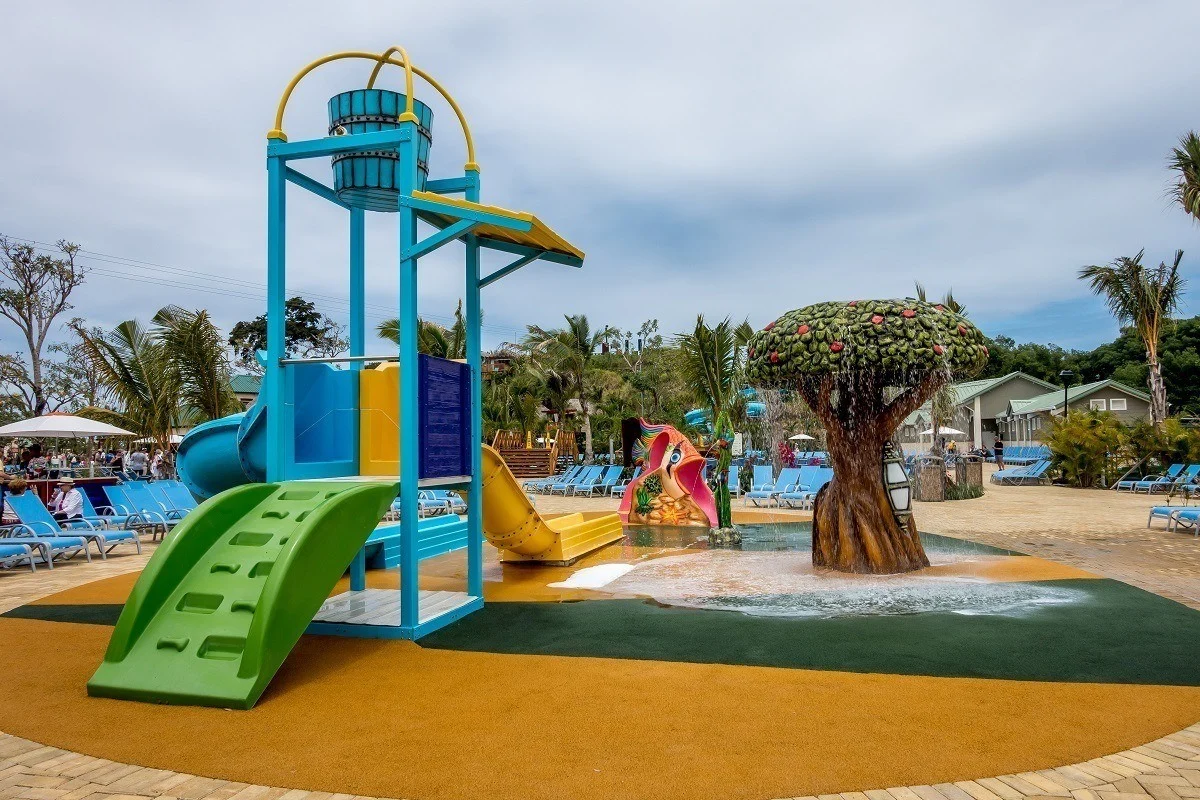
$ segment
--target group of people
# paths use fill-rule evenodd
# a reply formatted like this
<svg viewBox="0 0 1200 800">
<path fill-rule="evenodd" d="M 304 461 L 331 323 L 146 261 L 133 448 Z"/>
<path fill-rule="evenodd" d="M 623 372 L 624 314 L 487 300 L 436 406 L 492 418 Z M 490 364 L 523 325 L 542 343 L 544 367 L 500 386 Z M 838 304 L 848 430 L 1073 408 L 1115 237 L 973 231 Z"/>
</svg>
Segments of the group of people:
<svg viewBox="0 0 1200 800">
<path fill-rule="evenodd" d="M 66 476 L 59 479 L 54 492 L 47 507 L 55 519 L 61 522 L 83 518 L 84 504 L 81 490 L 76 487 L 73 478 Z M 22 476 L 11 477 L 4 473 L 0 473 L 0 498 L 7 495 L 22 496 L 29 489 L 27 480 Z M 18 517 L 5 497 L 2 504 L 3 512 L 0 524 L 12 524 L 18 521 Z"/>
<path fill-rule="evenodd" d="M 126 470 L 143 477 L 162 478 L 169 476 L 173 468 L 172 454 L 160 448 L 139 447 L 128 452 L 122 449 L 96 450 L 89 461 L 69 450 L 45 452 L 41 444 L 34 442 L 22 448 L 14 442 L 4 450 L 4 463 L 7 468 L 19 467 L 20 472 L 30 478 L 46 478 L 62 472 L 95 466 L 120 471 Z"/>
</svg>

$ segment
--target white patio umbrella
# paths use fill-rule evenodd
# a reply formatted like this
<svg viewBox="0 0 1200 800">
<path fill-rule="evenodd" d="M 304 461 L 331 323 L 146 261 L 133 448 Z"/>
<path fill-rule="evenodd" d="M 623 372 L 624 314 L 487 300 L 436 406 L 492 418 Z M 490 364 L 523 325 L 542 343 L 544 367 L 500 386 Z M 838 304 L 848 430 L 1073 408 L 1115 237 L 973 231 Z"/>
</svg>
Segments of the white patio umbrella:
<svg viewBox="0 0 1200 800">
<path fill-rule="evenodd" d="M 946 436 L 965 435 L 965 432 L 949 427 L 938 427 L 938 435 Z M 931 427 L 929 430 L 922 431 L 920 435 L 933 435 L 934 431 Z"/>
<path fill-rule="evenodd" d="M 134 433 L 112 425 L 73 415 L 56 413 L 23 420 L 0 427 L 0 437 L 11 436 L 24 436 L 55 439 L 91 437 L 134 436 Z M 95 466 L 92 462 L 89 471 L 94 476 Z"/>
<path fill-rule="evenodd" d="M 815 437 L 802 433 L 800 433 L 789 437 L 789 440 L 814 440 Z"/>
<path fill-rule="evenodd" d="M 67 414 L 49 414 L 0 426 L 0 436 L 24 436 L 48 438 L 70 438 L 96 436 L 134 436 L 134 433 L 115 426 L 89 419 Z"/>
</svg>

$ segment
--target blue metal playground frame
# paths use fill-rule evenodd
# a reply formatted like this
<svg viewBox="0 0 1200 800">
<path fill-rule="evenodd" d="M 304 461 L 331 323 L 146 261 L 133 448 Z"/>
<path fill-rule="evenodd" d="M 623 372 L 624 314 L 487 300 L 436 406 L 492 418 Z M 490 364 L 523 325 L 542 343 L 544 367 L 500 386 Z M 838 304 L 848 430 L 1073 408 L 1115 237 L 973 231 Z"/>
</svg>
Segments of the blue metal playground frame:
<svg viewBox="0 0 1200 800">
<path fill-rule="evenodd" d="M 312 623 L 311 632 L 383 638 L 417 639 L 483 607 L 483 554 L 480 438 L 481 434 L 481 289 L 539 259 L 580 268 L 582 257 L 475 234 L 481 224 L 521 233 L 534 227 L 528 220 L 493 212 L 482 206 L 466 207 L 413 196 L 418 183 L 417 123 L 402 116 L 397 129 L 290 142 L 277 129 L 268 134 L 267 359 L 263 388 L 268 409 L 266 481 L 279 481 L 300 477 L 278 443 L 293 429 L 285 403 L 286 197 L 289 182 L 349 211 L 349 281 L 350 293 L 349 355 L 352 369 L 361 370 L 365 341 L 365 212 L 342 201 L 332 188 L 290 167 L 292 161 L 395 148 L 400 162 L 398 209 L 399 239 L 399 426 L 401 558 L 400 626 Z M 458 239 L 465 243 L 465 288 L 466 348 L 470 378 L 471 434 L 476 440 L 471 449 L 471 473 L 462 480 L 437 482 L 437 486 L 467 490 L 467 603 L 424 622 L 419 619 L 418 509 L 420 434 L 418 422 L 418 371 L 417 364 L 418 268 L 420 258 Z M 468 162 L 461 177 L 428 180 L 424 191 L 439 195 L 462 194 L 464 199 L 478 205 L 480 197 L 479 166 Z M 486 275 L 481 275 L 480 250 L 485 247 L 518 256 L 514 261 Z M 352 588 L 361 590 L 365 585 L 361 560 L 352 566 Z M 432 224 L 439 230 L 418 240 L 418 219 Z"/>
</svg>

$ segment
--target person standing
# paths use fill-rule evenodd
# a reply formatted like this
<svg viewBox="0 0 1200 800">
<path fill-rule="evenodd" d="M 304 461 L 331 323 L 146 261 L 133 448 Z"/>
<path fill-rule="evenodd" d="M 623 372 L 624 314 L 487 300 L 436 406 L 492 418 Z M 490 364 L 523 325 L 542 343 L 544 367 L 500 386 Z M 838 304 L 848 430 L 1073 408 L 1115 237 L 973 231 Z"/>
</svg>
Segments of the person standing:
<svg viewBox="0 0 1200 800">
<path fill-rule="evenodd" d="M 161 448 L 156 450 L 150 462 L 150 469 L 151 477 L 155 480 L 163 479 L 163 470 L 164 458 Z"/>
<path fill-rule="evenodd" d="M 1004 469 L 1004 443 L 997 433 L 993 446 L 996 464 L 998 470 Z"/>
<path fill-rule="evenodd" d="M 49 509 L 55 519 L 61 522 L 82 518 L 83 508 L 83 501 L 80 491 L 75 487 L 73 479 L 69 477 L 64 477 L 59 480 L 56 494 L 51 501 Z"/>
<path fill-rule="evenodd" d="M 148 454 L 144 448 L 139 448 L 132 452 L 128 458 L 128 468 L 140 477 L 145 477 L 148 465 Z"/>
</svg>

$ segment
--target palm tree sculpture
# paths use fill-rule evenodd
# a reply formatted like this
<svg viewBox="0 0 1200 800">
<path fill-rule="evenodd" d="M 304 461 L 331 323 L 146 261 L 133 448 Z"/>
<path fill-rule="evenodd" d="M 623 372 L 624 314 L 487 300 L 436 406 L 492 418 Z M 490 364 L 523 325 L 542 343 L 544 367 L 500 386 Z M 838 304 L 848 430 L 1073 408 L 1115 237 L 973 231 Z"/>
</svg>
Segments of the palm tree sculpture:
<svg viewBox="0 0 1200 800">
<path fill-rule="evenodd" d="M 728 481 L 733 433 L 732 412 L 740 397 L 738 390 L 738 333 L 728 317 L 711 328 L 705 321 L 703 315 L 698 315 L 693 332 L 674 337 L 683 355 L 685 379 L 697 397 L 709 407 L 713 426 L 713 434 L 718 460 L 714 490 L 718 520 L 718 533 L 723 543 L 736 543 L 738 537 L 732 526 Z"/>
<path fill-rule="evenodd" d="M 1132 325 L 1144 345 L 1149 372 L 1150 404 L 1151 420 L 1156 429 L 1161 429 L 1167 415 L 1166 390 L 1158 354 L 1160 335 L 1179 305 L 1185 283 L 1179 272 L 1183 251 L 1178 250 L 1171 266 L 1161 261 L 1158 267 L 1148 268 L 1141 263 L 1144 250 L 1132 258 L 1121 257 L 1106 265 L 1084 266 L 1079 273 L 1080 279 L 1088 281 L 1095 294 L 1105 296 L 1108 307 L 1120 323 Z"/>
<path fill-rule="evenodd" d="M 591 462 L 593 455 L 591 420 L 587 376 L 594 354 L 603 342 L 605 334 L 604 330 L 592 331 L 586 315 L 565 315 L 566 327 L 561 329 L 546 329 L 530 324 L 522 345 L 540 372 L 562 375 L 569 379 L 569 385 L 580 405 L 585 444 L 585 455 L 587 462 Z"/>
</svg>

